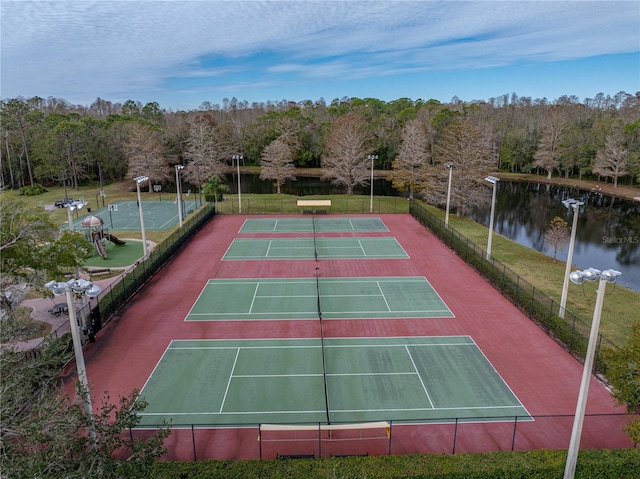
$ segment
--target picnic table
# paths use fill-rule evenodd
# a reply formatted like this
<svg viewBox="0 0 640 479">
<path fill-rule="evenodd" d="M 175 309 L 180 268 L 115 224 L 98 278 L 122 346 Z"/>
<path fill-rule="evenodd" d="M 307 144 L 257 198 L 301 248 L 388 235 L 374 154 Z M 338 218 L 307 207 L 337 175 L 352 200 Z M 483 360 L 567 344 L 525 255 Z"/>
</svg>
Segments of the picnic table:
<svg viewBox="0 0 640 479">
<path fill-rule="evenodd" d="M 47 311 L 54 316 L 59 316 L 62 314 L 68 315 L 68 306 L 66 302 L 64 303 L 56 303 L 52 308 Z"/>
</svg>

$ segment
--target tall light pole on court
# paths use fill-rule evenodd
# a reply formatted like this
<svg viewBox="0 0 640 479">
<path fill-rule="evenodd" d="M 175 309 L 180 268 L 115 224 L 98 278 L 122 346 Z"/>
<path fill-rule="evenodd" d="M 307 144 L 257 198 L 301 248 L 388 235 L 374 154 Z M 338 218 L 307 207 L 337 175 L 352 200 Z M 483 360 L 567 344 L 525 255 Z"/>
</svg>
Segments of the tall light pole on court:
<svg viewBox="0 0 640 479">
<path fill-rule="evenodd" d="M 580 208 L 584 203 L 571 198 L 562 201 L 562 203 L 568 210 L 573 210 L 573 219 L 568 254 L 566 265 L 559 312 L 559 318 L 564 318 L 568 292 L 568 285 L 570 278 L 574 248 L 579 212 Z"/>
<path fill-rule="evenodd" d="M 86 372 L 80 333 L 80 327 L 77 318 L 74 301 L 73 294 L 81 295 L 84 294 L 90 299 L 99 295 L 102 289 L 98 286 L 89 281 L 81 279 L 72 279 L 67 282 L 61 283 L 52 280 L 44 285 L 56 295 L 66 294 L 66 299 L 75 358 L 79 384 L 78 393 L 82 399 L 85 413 L 90 422 L 89 430 L 92 441 L 95 446 L 96 438 L 95 423 L 90 394 L 90 390 Z"/>
<path fill-rule="evenodd" d="M 448 178 L 447 198 L 446 203 L 445 225 L 448 229 L 449 214 L 450 208 L 450 198 L 451 194 L 452 178 L 453 162 L 446 162 L 445 165 L 449 171 Z"/>
<path fill-rule="evenodd" d="M 490 221 L 488 238 L 486 259 L 490 260 L 491 255 L 492 237 L 494 221 L 495 211 L 496 195 L 497 185 L 499 181 L 498 177 L 492 176 L 486 176 L 485 180 L 493 185 L 492 200 L 491 204 Z"/>
<path fill-rule="evenodd" d="M 243 155 L 239 154 L 241 155 L 234 155 L 233 154 L 232 159 L 237 162 L 237 175 L 238 193 L 239 213 L 242 213 L 242 204 L 241 193 L 240 172 L 240 161 L 243 160 Z"/>
<path fill-rule="evenodd" d="M 184 167 L 183 165 L 175 165 L 176 175 L 177 197 L 179 223 L 180 228 L 183 226 L 183 219 L 182 202 L 181 181 L 180 174 Z"/>
<path fill-rule="evenodd" d="M 621 272 L 610 269 L 603 271 L 591 268 L 581 271 L 575 271 L 570 274 L 570 280 L 576 284 L 581 284 L 585 281 L 593 282 L 599 278 L 599 282 L 589 340 L 585 357 L 582 377 L 568 452 L 563 479 L 574 479 L 585 413 L 590 380 L 598 337 L 598 332 L 604 299 L 606 283 L 615 283 Z"/>
<path fill-rule="evenodd" d="M 148 176 L 140 176 L 133 179 L 136 181 L 139 215 L 140 219 L 142 239 L 143 245 L 143 257 L 147 257 L 147 247 L 145 231 L 143 210 L 141 198 L 140 187 L 141 184 L 149 180 Z"/>
<path fill-rule="evenodd" d="M 371 181 L 370 203 L 370 213 L 374 212 L 373 211 L 373 204 L 374 182 L 374 161 L 378 159 L 378 155 L 368 155 L 367 158 L 372 161 L 371 162 L 371 176 L 370 183 Z"/>
</svg>

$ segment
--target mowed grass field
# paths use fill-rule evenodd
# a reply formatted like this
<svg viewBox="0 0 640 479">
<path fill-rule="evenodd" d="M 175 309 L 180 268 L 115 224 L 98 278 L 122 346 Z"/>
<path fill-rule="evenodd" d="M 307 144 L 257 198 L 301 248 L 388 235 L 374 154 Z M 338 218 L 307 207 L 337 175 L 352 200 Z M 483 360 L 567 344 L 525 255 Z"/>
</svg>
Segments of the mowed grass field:
<svg viewBox="0 0 640 479">
<path fill-rule="evenodd" d="M 492 255 L 537 288 L 559 302 L 566 263 L 559 261 L 554 262 L 551 257 L 514 242 L 494 232 Z M 616 284 L 615 289 L 616 301 L 604 301 L 600 332 L 617 345 L 624 345 L 631 324 L 640 320 L 640 293 Z M 594 307 L 596 283 L 584 285 L 584 292 L 572 289 L 568 295 L 567 308 L 587 322 L 591 321 Z M 450 216 L 450 226 L 478 245 L 487 244 L 488 229 L 470 219 Z M 137 201 L 137 191 L 127 191 L 135 186 L 133 181 L 114 183 L 105 186 L 105 205 L 120 200 Z M 294 204 L 297 197 L 286 195 L 262 195 L 242 194 L 243 214 L 245 202 L 253 201 L 255 205 L 269 204 L 277 207 L 284 202 Z M 77 191 L 68 188 L 68 196 L 75 198 L 84 197 L 91 209 L 102 206 L 102 199 L 99 195 L 100 187 L 96 184 L 82 187 Z M 32 197 L 20 196 L 26 203 L 37 206 L 53 205 L 55 201 L 64 197 L 63 187 L 51 187 L 47 193 Z M 395 197 L 375 197 L 374 211 L 379 213 L 378 208 L 390 212 L 406 212 L 399 209 L 404 204 L 408 213 L 408 200 Z M 369 197 L 334 195 L 328 197 L 337 206 L 331 211 L 339 214 L 338 205 L 356 206 L 365 205 L 368 211 Z M 237 210 L 237 195 L 225 195 L 226 200 L 220 203 L 220 213 L 227 214 Z M 168 231 L 146 231 L 147 239 L 159 243 L 173 232 L 174 228 Z M 63 224 L 67 219 L 66 210 L 56 208 L 49 213 L 52 221 L 57 224 Z M 158 200 L 160 195 L 142 190 L 142 200 Z M 427 207 L 432 212 L 444 220 L 444 211 L 434 207 Z M 173 201 L 175 193 L 162 194 L 163 201 Z M 128 231 L 126 237 L 141 238 L 140 232 Z M 17 192 L 5 192 L 1 195 L 17 195 Z M 608 292 L 614 288 L 608 285 Z"/>
</svg>

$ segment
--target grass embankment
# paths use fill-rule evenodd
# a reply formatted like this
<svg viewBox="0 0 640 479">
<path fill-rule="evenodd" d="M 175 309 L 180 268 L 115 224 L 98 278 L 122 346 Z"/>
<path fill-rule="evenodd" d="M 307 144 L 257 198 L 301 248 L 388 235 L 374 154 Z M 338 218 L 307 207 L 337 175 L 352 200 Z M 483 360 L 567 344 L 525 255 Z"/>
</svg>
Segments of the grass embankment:
<svg viewBox="0 0 640 479">
<path fill-rule="evenodd" d="M 492 256 L 544 293 L 559 303 L 564 279 L 566 264 L 537 251 L 514 242 L 494 231 L 492 241 Z M 607 286 L 601 319 L 600 332 L 615 344 L 621 345 L 625 343 L 631 324 L 640 320 L 640 293 L 616 284 Z M 587 323 L 591 322 L 594 309 L 598 282 L 579 285 L 569 284 L 566 308 Z M 479 246 L 486 247 L 488 236 L 488 228 L 468 218 L 459 218 L 451 216 L 449 222 L 450 226 Z M 428 209 L 444 220 L 444 212 L 435 208 Z"/>
<path fill-rule="evenodd" d="M 492 246 L 492 255 L 537 288 L 559 303 L 564 276 L 565 264 L 527 247 L 518 244 L 494 232 Z M 640 320 L 640 294 L 619 285 L 608 285 L 600 330 L 607 338 L 619 345 L 624 344 L 631 324 Z M 242 194 L 243 213 L 299 213 L 296 203 L 297 197 L 290 195 L 262 195 Z M 595 300 L 597 283 L 589 283 L 582 286 L 570 284 L 566 308 L 587 322 L 591 321 Z M 330 213 L 369 213 L 370 196 L 333 195 L 328 197 L 333 201 Z M 488 228 L 469 219 L 451 216 L 450 225 L 479 246 L 487 244 Z M 137 195 L 129 181 L 105 185 L 105 204 L 113 203 L 120 200 L 137 201 Z M 408 200 L 397 197 L 374 197 L 374 213 L 408 213 Z M 102 208 L 102 200 L 99 196 L 99 185 L 81 187 L 79 191 L 68 189 L 68 195 L 73 198 L 84 197 L 92 209 Z M 47 193 L 33 197 L 21 197 L 26 201 L 38 206 L 53 205 L 55 201 L 64 197 L 63 187 L 52 187 Z M 226 214 L 238 213 L 238 195 L 225 195 L 225 200 L 219 203 L 219 212 Z M 146 231 L 146 239 L 159 243 L 175 230 L 165 231 Z M 55 224 L 64 224 L 67 220 L 67 211 L 62 208 L 55 208 L 50 214 Z M 113 231 L 120 236 L 141 239 L 141 233 L 132 231 L 122 232 Z M 141 192 L 143 200 L 155 200 L 159 198 L 158 193 Z M 435 208 L 429 209 L 444 220 L 444 212 Z"/>
</svg>

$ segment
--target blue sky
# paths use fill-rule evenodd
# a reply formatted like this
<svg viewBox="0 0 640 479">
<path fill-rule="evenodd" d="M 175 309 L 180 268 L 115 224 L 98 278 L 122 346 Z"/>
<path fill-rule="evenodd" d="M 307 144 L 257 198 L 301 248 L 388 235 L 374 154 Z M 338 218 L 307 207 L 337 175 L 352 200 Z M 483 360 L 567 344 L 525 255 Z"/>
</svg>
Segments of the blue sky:
<svg viewBox="0 0 640 479">
<path fill-rule="evenodd" d="M 222 104 L 224 98 L 261 102 L 285 100 L 297 101 L 354 97 L 373 97 L 388 101 L 404 97 L 449 101 L 455 96 L 464 101 L 483 100 L 514 92 L 521 96 L 554 100 L 562 95 L 576 95 L 580 100 L 601 93 L 613 95 L 620 91 L 634 94 L 640 90 L 640 1 L 522 1 L 518 0 L 470 1 L 312 1 L 208 1 L 204 0 L 102 1 L 61 0 L 40 2 L 0 0 L 1 52 L 0 97 L 54 96 L 87 106 L 98 97 L 120 103 L 130 99 L 143 102 L 156 101 L 165 109 L 195 109 L 202 103 Z"/>
</svg>

